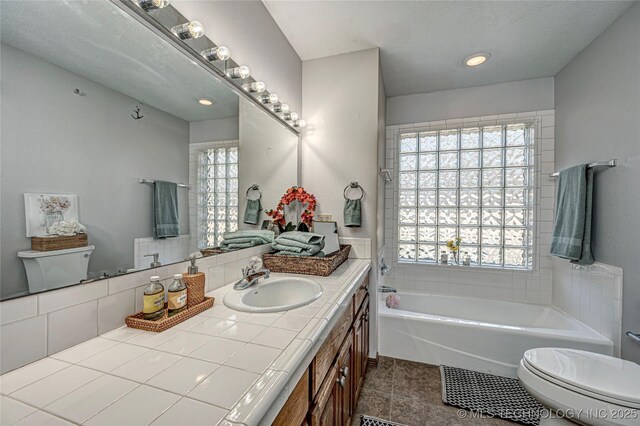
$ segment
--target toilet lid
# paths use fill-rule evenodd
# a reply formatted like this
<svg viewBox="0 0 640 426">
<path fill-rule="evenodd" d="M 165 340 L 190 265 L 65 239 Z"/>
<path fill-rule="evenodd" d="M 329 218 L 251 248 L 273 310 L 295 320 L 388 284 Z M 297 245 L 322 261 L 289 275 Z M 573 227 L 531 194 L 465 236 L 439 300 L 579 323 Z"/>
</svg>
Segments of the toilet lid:
<svg viewBox="0 0 640 426">
<path fill-rule="evenodd" d="M 590 394 L 621 405 L 630 404 L 634 406 L 640 405 L 640 365 L 632 362 L 600 354 L 578 350 L 555 348 L 540 348 L 525 351 L 524 361 L 531 369 L 558 381 L 562 385 L 580 393 Z"/>
</svg>

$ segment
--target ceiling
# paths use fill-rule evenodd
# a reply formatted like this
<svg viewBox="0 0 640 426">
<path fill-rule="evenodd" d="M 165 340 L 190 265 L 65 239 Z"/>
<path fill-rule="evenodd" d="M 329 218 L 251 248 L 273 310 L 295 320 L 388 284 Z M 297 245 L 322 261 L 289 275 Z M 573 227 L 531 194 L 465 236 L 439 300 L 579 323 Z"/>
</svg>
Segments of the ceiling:
<svg viewBox="0 0 640 426">
<path fill-rule="evenodd" d="M 13 1 L 1 0 L 0 5 L 0 41 L 60 67 L 187 121 L 197 121 L 238 116 L 238 95 L 202 68 L 109 1 Z M 214 99 L 214 107 L 205 107 L 197 103 L 197 99 L 202 97 Z"/>
<path fill-rule="evenodd" d="M 382 70 L 386 93 L 388 97 L 553 76 L 632 5 L 632 1 L 346 1 L 292 1 L 262 0 L 302 60 L 309 60 L 376 47 L 380 48 Z M 476 68 L 469 68 L 461 64 L 466 56 L 479 51 L 488 51 L 493 55 L 488 62 Z"/>
</svg>

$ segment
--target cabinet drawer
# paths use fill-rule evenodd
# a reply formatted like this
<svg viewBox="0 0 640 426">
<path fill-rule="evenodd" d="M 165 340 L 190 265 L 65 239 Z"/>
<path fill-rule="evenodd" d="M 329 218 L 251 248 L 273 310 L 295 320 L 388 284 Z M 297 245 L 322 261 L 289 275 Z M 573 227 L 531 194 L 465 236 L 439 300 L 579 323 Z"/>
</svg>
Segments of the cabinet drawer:
<svg viewBox="0 0 640 426">
<path fill-rule="evenodd" d="M 368 294 L 368 290 L 369 280 L 367 276 L 360 285 L 360 286 L 354 295 L 354 305 L 353 303 L 354 312 L 353 310 L 354 317 L 358 312 L 364 300 Z"/>
<path fill-rule="evenodd" d="M 353 318 L 353 300 L 350 305 L 345 309 L 316 355 L 311 365 L 311 387 L 313 397 L 317 394 L 324 379 L 338 353 L 340 347 L 352 324 Z"/>
<path fill-rule="evenodd" d="M 287 401 L 274 421 L 272 425 L 283 426 L 297 426 L 305 422 L 307 413 L 309 409 L 309 370 L 307 369 L 293 390 Z"/>
</svg>

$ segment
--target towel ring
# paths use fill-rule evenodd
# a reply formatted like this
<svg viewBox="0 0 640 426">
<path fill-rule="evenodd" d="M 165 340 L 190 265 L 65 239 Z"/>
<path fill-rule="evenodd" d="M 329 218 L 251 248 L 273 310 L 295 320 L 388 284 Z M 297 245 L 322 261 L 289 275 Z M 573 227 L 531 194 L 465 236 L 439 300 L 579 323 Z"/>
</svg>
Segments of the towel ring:
<svg viewBox="0 0 640 426">
<path fill-rule="evenodd" d="M 358 182 L 351 182 L 350 184 L 346 186 L 343 192 L 344 198 L 348 200 L 362 200 L 364 196 L 364 191 L 362 187 L 360 186 Z M 351 198 L 347 197 L 347 190 L 349 189 L 359 189 L 361 193 L 360 197 L 358 198 Z"/>
<path fill-rule="evenodd" d="M 258 184 L 254 184 L 248 188 L 246 192 L 246 198 L 249 200 L 255 201 L 256 200 L 260 200 L 262 196 L 262 193 Z M 250 199 L 249 194 L 251 191 L 257 191 L 258 193 L 258 197 L 256 198 L 251 198 Z"/>
</svg>

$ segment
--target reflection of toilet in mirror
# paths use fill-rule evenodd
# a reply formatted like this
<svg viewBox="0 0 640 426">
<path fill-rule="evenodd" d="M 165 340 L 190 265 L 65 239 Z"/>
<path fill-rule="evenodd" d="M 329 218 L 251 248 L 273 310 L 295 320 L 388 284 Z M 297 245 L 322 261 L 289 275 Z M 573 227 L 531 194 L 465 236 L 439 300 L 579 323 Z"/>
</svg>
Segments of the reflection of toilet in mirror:
<svg viewBox="0 0 640 426">
<path fill-rule="evenodd" d="M 28 285 L 30 293 L 40 292 L 78 283 L 87 278 L 88 268 L 90 257 L 95 247 L 91 245 L 89 246 L 69 249 L 50 251 L 22 251 L 17 254 L 22 260 L 26 270 Z"/>
</svg>

